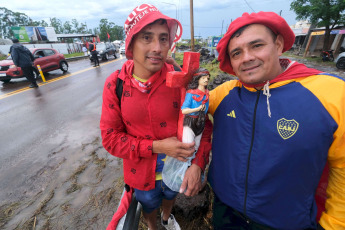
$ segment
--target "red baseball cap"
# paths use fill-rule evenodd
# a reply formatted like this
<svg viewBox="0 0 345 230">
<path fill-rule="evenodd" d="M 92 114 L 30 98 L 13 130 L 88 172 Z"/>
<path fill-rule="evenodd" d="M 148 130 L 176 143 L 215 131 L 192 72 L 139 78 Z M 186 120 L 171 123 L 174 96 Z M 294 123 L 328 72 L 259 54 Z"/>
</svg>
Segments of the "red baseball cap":
<svg viewBox="0 0 345 230">
<path fill-rule="evenodd" d="M 219 67 L 223 71 L 233 75 L 235 75 L 232 67 L 230 62 L 230 58 L 228 54 L 228 45 L 231 37 L 236 31 L 244 26 L 252 24 L 261 24 L 266 26 L 272 30 L 276 35 L 281 34 L 284 40 L 284 45 L 283 52 L 284 52 L 290 49 L 294 43 L 295 39 L 295 34 L 287 23 L 284 18 L 273 12 L 265 12 L 259 11 L 261 12 L 251 14 L 245 13 L 240 17 L 234 20 L 230 25 L 227 31 L 224 36 L 219 42 L 217 46 L 217 50 L 219 54 L 218 59 L 220 63 Z"/>
<path fill-rule="evenodd" d="M 136 7 L 129 15 L 124 25 L 126 36 L 125 42 L 126 44 L 126 55 L 127 59 L 133 59 L 133 53 L 129 50 L 130 44 L 134 36 L 141 31 L 144 27 L 153 22 L 159 19 L 164 19 L 167 21 L 167 25 L 169 30 L 169 46 L 171 47 L 174 41 L 176 41 L 180 39 L 182 35 L 182 27 L 179 21 L 175 19 L 169 17 L 163 14 L 154 6 L 150 4 L 143 4 Z M 179 27 L 179 34 L 178 32 Z"/>
</svg>

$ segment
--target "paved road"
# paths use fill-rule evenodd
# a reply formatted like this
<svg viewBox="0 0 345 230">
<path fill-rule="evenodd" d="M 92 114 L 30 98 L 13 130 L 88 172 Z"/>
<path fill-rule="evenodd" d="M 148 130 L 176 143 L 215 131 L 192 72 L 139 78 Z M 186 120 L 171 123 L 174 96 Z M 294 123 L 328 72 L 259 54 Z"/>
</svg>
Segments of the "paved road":
<svg viewBox="0 0 345 230">
<path fill-rule="evenodd" d="M 121 176 L 121 163 L 105 152 L 101 145 L 99 126 L 103 86 L 106 78 L 113 72 L 121 67 L 125 59 L 111 59 L 107 62 L 102 62 L 100 67 L 94 68 L 88 59 L 70 62 L 69 72 L 64 75 L 59 70 L 52 72 L 46 76 L 47 83 L 39 82 L 40 87 L 36 89 L 31 89 L 27 87 L 29 83 L 24 79 L 4 84 L 0 83 L 0 118 L 1 122 L 0 159 L 0 229 L 13 229 L 20 225 L 19 229 L 33 229 L 34 224 L 40 229 L 48 225 L 54 229 L 78 229 L 82 226 L 92 226 L 92 219 L 95 215 L 94 229 L 104 229 L 118 202 L 115 198 L 117 193 L 122 193 L 122 187 L 118 191 L 110 190 Z M 102 206 L 90 213 L 96 206 L 88 204 L 93 197 L 101 197 L 105 198 L 107 193 L 112 204 L 107 212 L 101 213 Z M 87 207 L 83 214 L 87 213 L 88 217 L 82 216 L 80 211 Z M 103 200 L 98 198 L 94 201 L 99 203 Z"/>
</svg>

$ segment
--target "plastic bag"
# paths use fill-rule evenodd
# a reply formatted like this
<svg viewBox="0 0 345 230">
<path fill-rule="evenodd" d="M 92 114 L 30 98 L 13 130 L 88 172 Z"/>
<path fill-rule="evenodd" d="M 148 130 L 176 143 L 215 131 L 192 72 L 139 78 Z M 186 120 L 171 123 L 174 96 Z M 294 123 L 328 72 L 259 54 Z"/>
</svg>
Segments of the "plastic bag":
<svg viewBox="0 0 345 230">
<path fill-rule="evenodd" d="M 186 171 L 191 164 L 191 160 L 195 157 L 195 152 L 192 158 L 191 156 L 187 162 L 184 162 L 180 161 L 175 158 L 168 156 L 166 158 L 163 169 L 162 174 L 162 178 L 164 183 L 172 190 L 176 192 L 179 192 Z"/>
</svg>

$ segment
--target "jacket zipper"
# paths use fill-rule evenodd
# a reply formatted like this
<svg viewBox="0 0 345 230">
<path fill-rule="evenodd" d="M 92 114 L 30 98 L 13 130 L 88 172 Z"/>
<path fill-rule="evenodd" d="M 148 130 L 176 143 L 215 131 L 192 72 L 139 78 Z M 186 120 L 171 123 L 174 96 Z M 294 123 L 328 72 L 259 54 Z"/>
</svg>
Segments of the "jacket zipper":
<svg viewBox="0 0 345 230">
<path fill-rule="evenodd" d="M 245 191 L 244 208 L 244 215 L 246 215 L 246 208 L 248 188 L 248 178 L 250 162 L 251 154 L 253 146 L 254 138 L 255 128 L 256 114 L 258 103 L 260 96 L 261 90 L 260 90 L 258 91 L 257 92 L 257 97 L 255 106 L 254 111 L 253 122 L 252 135 L 250 148 L 247 163 L 246 179 L 245 182 Z"/>
</svg>

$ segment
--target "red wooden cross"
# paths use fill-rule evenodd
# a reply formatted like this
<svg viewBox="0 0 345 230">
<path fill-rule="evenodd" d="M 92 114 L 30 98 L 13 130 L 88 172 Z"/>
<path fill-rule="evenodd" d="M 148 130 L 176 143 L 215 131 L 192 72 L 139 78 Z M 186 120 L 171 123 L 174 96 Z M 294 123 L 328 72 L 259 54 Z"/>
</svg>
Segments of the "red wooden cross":
<svg viewBox="0 0 345 230">
<path fill-rule="evenodd" d="M 175 88 L 180 88 L 181 102 L 181 107 L 185 99 L 186 92 L 186 88 L 189 82 L 191 81 L 193 73 L 199 68 L 199 65 L 200 53 L 196 52 L 185 52 L 184 54 L 183 63 L 183 67 L 181 72 L 176 71 L 168 72 L 167 75 L 166 80 L 166 84 L 168 87 Z M 179 114 L 178 127 L 178 131 L 177 136 L 179 140 L 182 140 L 183 125 L 183 121 L 184 117 L 182 113 L 181 108 Z"/>
</svg>

